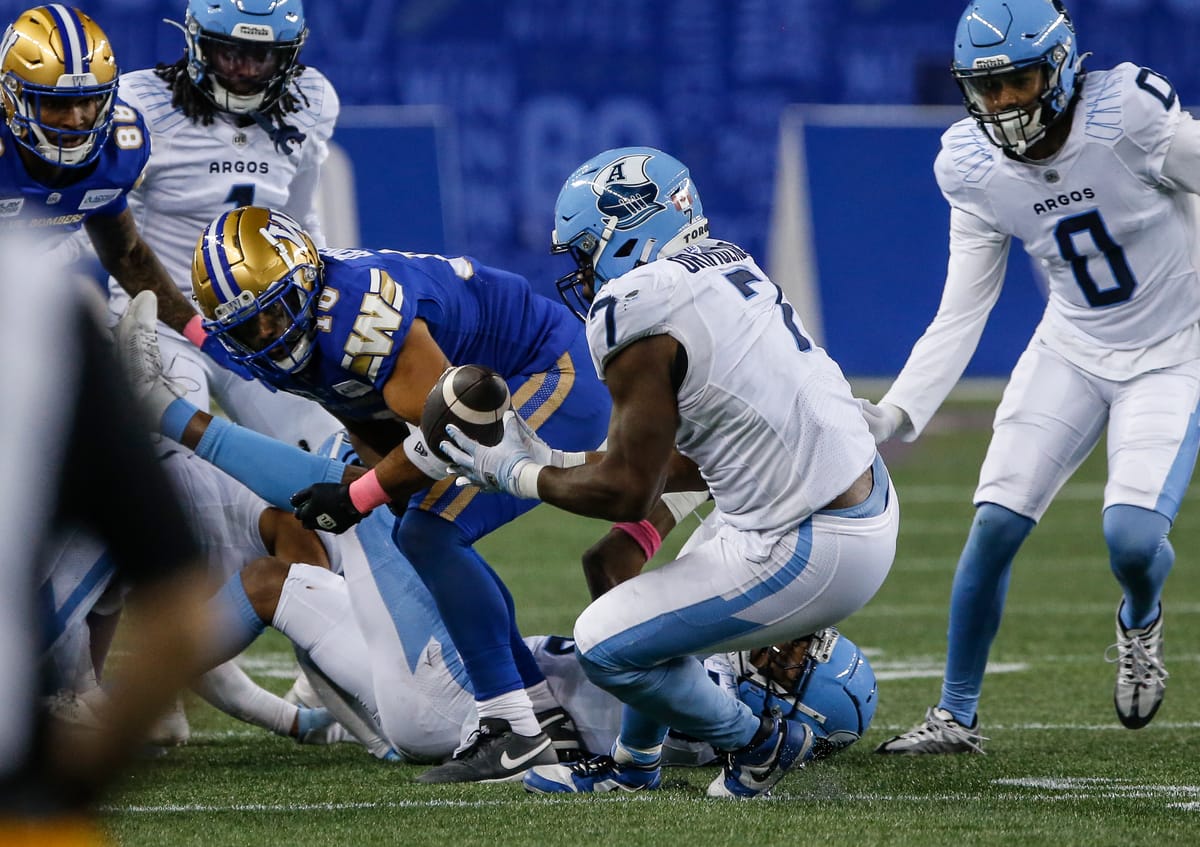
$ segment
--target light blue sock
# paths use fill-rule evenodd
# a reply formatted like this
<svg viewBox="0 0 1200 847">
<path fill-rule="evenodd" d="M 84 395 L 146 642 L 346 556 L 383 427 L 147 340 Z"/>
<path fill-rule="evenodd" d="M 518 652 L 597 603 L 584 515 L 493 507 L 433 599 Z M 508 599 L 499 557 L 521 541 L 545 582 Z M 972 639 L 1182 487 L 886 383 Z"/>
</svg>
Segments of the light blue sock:
<svg viewBox="0 0 1200 847">
<path fill-rule="evenodd" d="M 291 512 L 290 496 L 296 492 L 318 482 L 341 482 L 345 465 L 339 461 L 307 452 L 221 418 L 213 418 L 196 448 L 196 453 L 245 485 L 274 506 Z"/>
<path fill-rule="evenodd" d="M 661 757 L 661 749 L 669 728 L 629 705 L 624 705 L 622 712 L 622 718 L 620 734 L 616 742 L 628 755 L 633 763 L 642 766 L 657 764 Z"/>
<path fill-rule="evenodd" d="M 1155 511 L 1128 505 L 1114 505 L 1105 510 L 1103 517 L 1104 535 L 1110 551 L 1110 568 L 1125 593 L 1120 613 L 1121 623 L 1128 629 L 1140 629 L 1150 625 L 1158 616 L 1163 586 L 1175 560 L 1174 550 L 1167 537 L 1172 522 L 1167 517 Z"/>
<path fill-rule="evenodd" d="M 240 574 L 234 573 L 208 602 L 209 616 L 214 623 L 213 636 L 208 646 L 210 653 L 206 658 L 205 667 L 214 667 L 237 656 L 263 632 L 266 626 L 255 611 L 246 593 Z"/>
<path fill-rule="evenodd" d="M 1034 521 L 995 504 L 984 503 L 979 506 L 954 577 L 950 607 L 947 663 L 939 706 L 951 712 L 957 721 L 968 727 L 974 723 L 989 651 L 999 627 L 1008 588 L 1012 562 L 1023 541 L 1035 525 Z"/>
</svg>

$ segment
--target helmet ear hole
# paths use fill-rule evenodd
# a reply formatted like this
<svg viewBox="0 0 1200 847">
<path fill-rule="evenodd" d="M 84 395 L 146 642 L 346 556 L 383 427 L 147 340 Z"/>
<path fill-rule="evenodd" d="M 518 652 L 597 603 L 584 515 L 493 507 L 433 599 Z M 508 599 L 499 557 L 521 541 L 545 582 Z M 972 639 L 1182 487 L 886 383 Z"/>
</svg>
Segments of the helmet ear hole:
<svg viewBox="0 0 1200 847">
<path fill-rule="evenodd" d="M 629 238 L 613 253 L 614 258 L 621 258 L 626 257 L 632 254 L 637 244 L 638 240 L 637 238 Z"/>
</svg>

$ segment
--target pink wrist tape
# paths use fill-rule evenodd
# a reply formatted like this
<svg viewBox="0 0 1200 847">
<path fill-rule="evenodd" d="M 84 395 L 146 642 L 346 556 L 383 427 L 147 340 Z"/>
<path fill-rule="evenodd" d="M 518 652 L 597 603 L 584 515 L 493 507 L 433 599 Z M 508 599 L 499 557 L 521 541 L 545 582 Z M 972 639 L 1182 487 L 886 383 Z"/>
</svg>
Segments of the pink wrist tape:
<svg viewBox="0 0 1200 847">
<path fill-rule="evenodd" d="M 349 484 L 349 494 L 351 502 L 360 513 L 367 514 L 375 508 L 392 500 L 386 493 L 379 482 L 375 471 L 372 470 Z"/>
<path fill-rule="evenodd" d="M 202 325 L 203 319 L 199 314 L 195 314 L 188 322 L 185 326 L 182 333 L 186 339 L 199 348 L 205 342 L 206 334 Z"/>
<path fill-rule="evenodd" d="M 654 525 L 648 520 L 643 520 L 638 522 L 621 522 L 613 524 L 613 528 L 629 535 L 642 549 L 649 561 L 662 545 L 661 535 Z"/>
</svg>

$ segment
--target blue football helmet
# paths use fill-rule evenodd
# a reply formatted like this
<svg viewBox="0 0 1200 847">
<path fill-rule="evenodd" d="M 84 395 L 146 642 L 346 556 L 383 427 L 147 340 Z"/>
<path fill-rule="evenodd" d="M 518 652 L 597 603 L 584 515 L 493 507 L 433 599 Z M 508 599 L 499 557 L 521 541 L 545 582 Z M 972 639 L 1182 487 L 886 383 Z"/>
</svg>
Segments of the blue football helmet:
<svg viewBox="0 0 1200 847">
<path fill-rule="evenodd" d="M 299 70 L 298 56 L 308 34 L 301 0 L 188 0 L 184 28 L 188 53 L 188 76 L 205 96 L 220 110 L 240 114 L 266 111 L 284 92 L 289 82 Z"/>
<path fill-rule="evenodd" d="M 1069 15 L 1060 0 L 972 0 L 960 20 L 956 32 L 952 72 L 962 91 L 967 109 L 994 144 L 1017 155 L 1023 155 L 1069 107 L 1082 75 L 1082 59 L 1077 50 L 1074 28 Z M 1005 81 L 1032 69 L 1041 73 L 1041 93 L 1034 103 L 995 111 L 989 111 L 988 98 L 999 93 Z"/>
<path fill-rule="evenodd" d="M 808 637 L 783 644 L 733 654 L 731 658 L 737 677 L 737 696 L 758 714 L 772 713 L 780 717 L 798 719 L 814 730 L 814 756 L 821 758 L 830 756 L 858 740 L 869 727 L 877 706 L 876 676 L 859 647 L 831 626 Z"/>
<path fill-rule="evenodd" d="M 239 207 L 217 217 L 200 235 L 193 255 L 192 276 L 194 296 L 205 319 L 204 329 L 218 338 L 233 360 L 261 373 L 295 373 L 306 367 L 313 353 L 316 330 L 315 308 L 321 285 L 322 260 L 312 239 L 297 222 L 281 212 L 259 207 Z"/>
<path fill-rule="evenodd" d="M 646 147 L 631 147 L 608 150 L 583 163 L 566 181 L 555 204 L 552 253 L 570 253 L 577 268 L 557 281 L 558 290 L 566 305 L 584 319 L 597 290 L 606 282 L 657 258 L 674 254 L 690 244 L 707 237 L 708 227 L 699 195 L 684 164 L 661 151 Z"/>
</svg>

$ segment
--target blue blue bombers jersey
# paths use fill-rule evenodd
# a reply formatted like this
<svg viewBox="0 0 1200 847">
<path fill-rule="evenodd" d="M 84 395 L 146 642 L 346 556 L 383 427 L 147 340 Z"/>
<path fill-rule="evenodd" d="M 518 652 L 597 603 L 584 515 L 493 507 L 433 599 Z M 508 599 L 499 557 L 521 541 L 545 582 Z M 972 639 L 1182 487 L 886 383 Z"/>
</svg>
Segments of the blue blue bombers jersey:
<svg viewBox="0 0 1200 847">
<path fill-rule="evenodd" d="M 127 208 L 127 195 L 139 181 L 150 156 L 150 139 L 140 113 L 118 100 L 114 102 L 112 127 L 96 161 L 78 169 L 82 177 L 69 185 L 50 187 L 32 179 L 19 155 L 19 147 L 7 124 L 0 120 L 0 230 L 30 229 L 46 234 L 63 235 L 79 229 L 87 218 L 94 214 L 117 215 Z"/>
<path fill-rule="evenodd" d="M 525 277 L 479 264 L 469 258 L 382 251 L 336 249 L 320 251 L 324 264 L 322 290 L 316 310 L 317 333 L 312 361 L 298 374 L 259 370 L 258 377 L 280 389 L 312 398 L 345 420 L 394 419 L 380 392 L 390 376 L 415 318 L 420 318 L 452 364 L 478 364 L 488 366 L 507 378 L 550 370 L 581 333 L 581 325 L 565 307 L 534 292 Z"/>
</svg>

